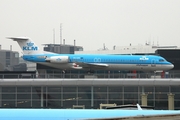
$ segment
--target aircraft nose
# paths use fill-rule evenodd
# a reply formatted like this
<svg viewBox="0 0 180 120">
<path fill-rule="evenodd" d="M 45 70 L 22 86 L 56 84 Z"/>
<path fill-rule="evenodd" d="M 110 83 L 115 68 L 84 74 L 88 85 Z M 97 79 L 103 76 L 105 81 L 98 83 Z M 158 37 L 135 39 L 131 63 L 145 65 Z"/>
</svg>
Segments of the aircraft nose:
<svg viewBox="0 0 180 120">
<path fill-rule="evenodd" d="M 173 63 L 172 65 L 171 63 L 169 66 L 169 69 L 173 69 L 174 67 Z"/>
<path fill-rule="evenodd" d="M 174 67 L 173 63 L 171 66 L 172 68 L 171 69 L 175 68 Z"/>
</svg>

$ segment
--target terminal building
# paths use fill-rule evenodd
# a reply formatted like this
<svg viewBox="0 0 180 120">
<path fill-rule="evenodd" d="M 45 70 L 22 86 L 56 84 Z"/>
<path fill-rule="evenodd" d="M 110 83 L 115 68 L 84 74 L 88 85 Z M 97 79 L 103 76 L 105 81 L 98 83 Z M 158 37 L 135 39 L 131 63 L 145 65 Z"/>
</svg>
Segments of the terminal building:
<svg viewBox="0 0 180 120">
<path fill-rule="evenodd" d="M 25 78 L 20 74 L 15 74 L 18 76 L 13 78 L 7 78 L 4 74 L 1 74 L 0 89 L 0 107 L 3 108 L 56 108 L 65 108 L 70 109 L 77 108 L 94 109 L 98 109 L 103 105 L 107 106 L 112 105 L 121 105 L 134 104 L 138 103 L 142 105 L 154 106 L 155 109 L 180 109 L 180 72 L 179 74 L 180 67 L 179 63 L 180 51 L 178 48 L 168 48 L 158 49 L 158 48 L 153 52 L 148 53 L 161 55 L 169 61 L 175 65 L 174 69 L 163 74 L 138 72 L 131 74 L 130 71 L 121 72 L 123 71 L 96 71 L 92 74 L 79 70 L 80 71 L 74 70 L 70 71 L 62 72 L 63 70 L 56 69 L 44 66 L 37 64 L 37 68 L 38 74 L 34 73 L 27 73 L 22 74 L 30 77 Z M 138 52 L 138 54 L 144 54 L 139 52 Z"/>
<path fill-rule="evenodd" d="M 27 79 L 21 78 L 15 79 L 4 79 L 0 81 L 1 86 L 0 87 L 0 107 L 5 108 L 66 108 L 71 109 L 75 106 L 82 106 L 86 109 L 99 109 L 101 104 L 114 104 L 119 105 L 134 104 L 138 103 L 142 105 L 154 106 L 156 110 L 157 109 L 180 109 L 180 92 L 179 87 L 180 83 L 179 79 L 170 78 L 162 79 L 157 78 L 149 79 L 145 78 L 137 79 L 130 79 L 126 78 L 122 79 L 99 79 L 101 78 L 93 79 L 55 79 L 25 78 Z"/>
<path fill-rule="evenodd" d="M 43 44 L 45 45 L 44 50 L 45 51 L 57 53 L 62 54 L 74 54 L 76 50 L 77 51 L 83 51 L 83 47 L 81 46 L 76 46 L 76 40 L 74 40 L 74 45 L 71 45 L 65 44 L 65 38 L 63 41 L 63 44 Z"/>
<path fill-rule="evenodd" d="M 18 67 L 16 67 L 19 63 L 19 53 L 15 51 L 12 51 L 12 47 L 11 46 L 10 50 L 5 50 L 1 49 L 1 44 L 0 46 L 0 71 L 5 71 L 3 70 L 10 71 L 14 70 Z M 21 65 L 20 66 L 21 68 Z"/>
</svg>

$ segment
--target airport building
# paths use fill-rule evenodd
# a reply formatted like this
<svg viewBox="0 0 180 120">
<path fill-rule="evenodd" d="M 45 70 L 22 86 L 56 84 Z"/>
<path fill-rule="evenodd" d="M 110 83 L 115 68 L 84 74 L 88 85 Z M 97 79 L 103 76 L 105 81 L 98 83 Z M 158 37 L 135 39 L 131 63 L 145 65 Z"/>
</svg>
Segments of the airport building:
<svg viewBox="0 0 180 120">
<path fill-rule="evenodd" d="M 12 49 L 8 50 L 2 50 L 1 48 L 1 44 L 0 46 L 0 71 L 9 70 L 13 70 L 13 66 L 16 65 L 20 64 L 19 63 L 19 53 L 15 51 L 12 51 Z"/>
<path fill-rule="evenodd" d="M 76 108 L 95 109 L 99 109 L 101 104 L 125 105 L 130 104 L 134 104 L 138 103 L 142 105 L 154 106 L 156 110 L 157 109 L 180 109 L 180 88 L 179 90 L 180 83 L 179 79 L 171 78 L 163 78 L 165 79 L 157 78 L 153 78 L 149 79 L 145 78 L 137 79 L 128 78 L 120 79 L 122 78 L 116 79 L 102 79 L 98 78 L 94 79 L 93 78 L 89 79 L 80 79 L 82 78 L 76 79 L 51 79 L 45 78 L 47 79 L 33 78 L 18 78 L 16 79 L 1 79 L 0 84 L 0 107 L 3 108 L 64 108 L 71 109 Z"/>
<path fill-rule="evenodd" d="M 45 51 L 57 53 L 64 54 L 74 54 L 76 50 L 77 51 L 83 51 L 83 47 L 79 46 L 76 46 L 75 43 L 75 39 L 74 41 L 74 45 L 69 45 L 65 44 L 65 39 L 63 44 L 43 44 L 45 45 L 44 50 Z"/>
<path fill-rule="evenodd" d="M 157 44 L 158 45 L 154 45 L 148 44 L 146 43 L 145 45 L 139 44 L 141 45 L 131 45 L 131 44 L 128 46 L 113 46 L 113 49 L 109 49 L 104 46 L 104 48 L 96 50 L 86 51 L 75 51 L 75 54 L 133 54 L 131 55 L 136 54 L 145 54 L 143 55 L 156 54 L 154 53 L 158 50 L 164 49 L 168 50 L 171 49 L 180 49 L 176 46 L 161 46 Z"/>
</svg>

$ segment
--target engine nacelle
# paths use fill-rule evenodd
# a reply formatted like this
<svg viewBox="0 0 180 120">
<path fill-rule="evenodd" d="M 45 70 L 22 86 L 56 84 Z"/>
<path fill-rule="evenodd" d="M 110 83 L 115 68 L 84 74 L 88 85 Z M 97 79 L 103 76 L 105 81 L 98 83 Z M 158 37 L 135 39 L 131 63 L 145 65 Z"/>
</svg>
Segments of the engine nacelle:
<svg viewBox="0 0 180 120">
<path fill-rule="evenodd" d="M 57 63 L 68 63 L 69 61 L 69 57 L 67 56 L 53 56 L 49 58 L 46 58 L 46 62 Z"/>
</svg>

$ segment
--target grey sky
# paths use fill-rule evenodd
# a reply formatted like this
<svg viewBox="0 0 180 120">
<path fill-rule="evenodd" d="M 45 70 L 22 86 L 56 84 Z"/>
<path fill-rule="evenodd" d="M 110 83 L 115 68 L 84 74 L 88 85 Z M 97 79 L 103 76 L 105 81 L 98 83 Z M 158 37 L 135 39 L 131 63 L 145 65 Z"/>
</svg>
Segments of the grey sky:
<svg viewBox="0 0 180 120">
<path fill-rule="evenodd" d="M 112 49 L 114 45 L 119 46 L 129 45 L 131 43 L 132 45 L 145 44 L 146 41 L 151 41 L 151 43 L 157 44 L 158 41 L 160 45 L 176 45 L 180 46 L 180 0 L 0 0 L 0 38 L 1 44 L 3 49 L 10 49 L 9 45 L 13 45 L 13 50 L 21 51 L 17 43 L 12 41 L 5 38 L 9 36 L 12 37 L 16 37 L 25 36 L 30 37 L 37 45 L 41 46 L 41 44 L 49 43 L 53 43 L 53 29 L 55 29 L 55 33 L 56 43 L 60 43 L 60 23 L 62 23 L 63 35 L 61 36 L 65 39 L 67 44 L 73 44 L 73 40 L 76 39 L 76 44 L 84 47 L 85 50 L 96 50 L 102 47 L 104 42 L 108 48 Z"/>
</svg>

